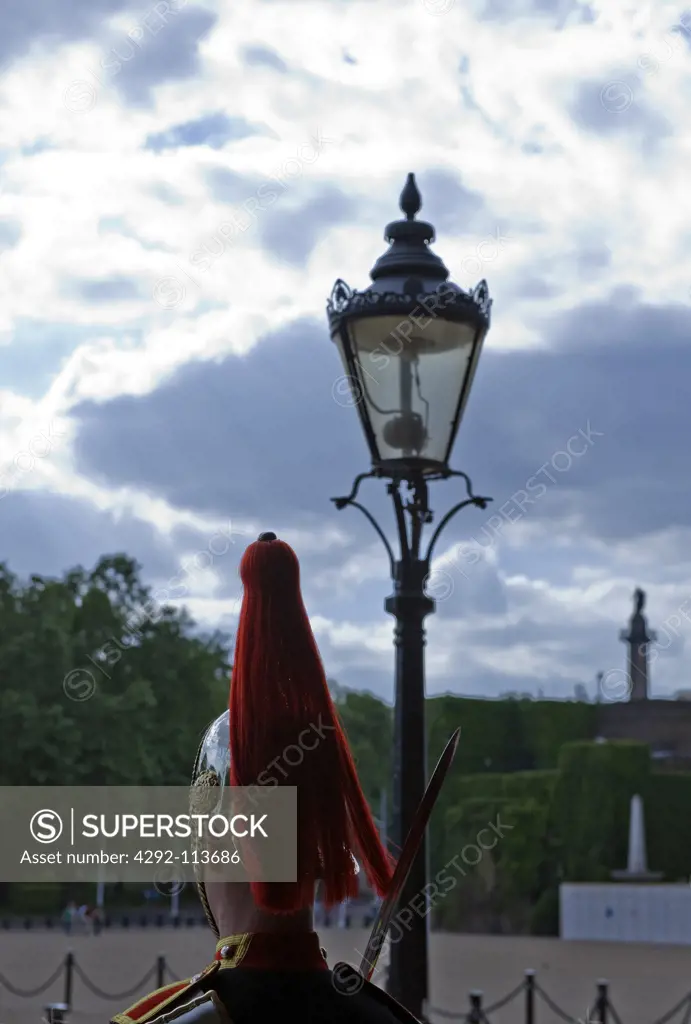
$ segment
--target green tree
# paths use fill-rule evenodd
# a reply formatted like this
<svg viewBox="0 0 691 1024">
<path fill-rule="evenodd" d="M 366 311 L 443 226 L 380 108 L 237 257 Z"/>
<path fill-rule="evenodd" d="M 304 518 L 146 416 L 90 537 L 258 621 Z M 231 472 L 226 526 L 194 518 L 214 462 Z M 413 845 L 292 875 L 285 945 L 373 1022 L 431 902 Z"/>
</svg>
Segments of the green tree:
<svg viewBox="0 0 691 1024">
<path fill-rule="evenodd" d="M 226 706 L 230 666 L 227 640 L 221 635 L 202 636 L 187 612 L 168 606 L 157 606 L 140 577 L 140 566 L 124 555 L 103 557 L 90 573 L 78 566 L 59 581 L 36 576 L 23 584 L 0 564 L 0 783 L 6 785 L 82 785 L 187 784 L 202 730 Z"/>
<path fill-rule="evenodd" d="M 369 693 L 358 692 L 336 687 L 335 703 L 354 756 L 363 790 L 375 814 L 378 814 L 380 794 L 383 789 L 391 792 L 393 727 L 393 713 L 389 706 Z"/>
</svg>

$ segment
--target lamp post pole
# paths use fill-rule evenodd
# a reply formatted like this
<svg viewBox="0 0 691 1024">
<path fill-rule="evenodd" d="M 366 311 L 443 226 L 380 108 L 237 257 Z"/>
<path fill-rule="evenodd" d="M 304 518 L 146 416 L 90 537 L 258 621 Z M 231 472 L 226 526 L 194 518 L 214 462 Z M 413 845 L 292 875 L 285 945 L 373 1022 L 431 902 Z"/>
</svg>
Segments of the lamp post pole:
<svg viewBox="0 0 691 1024">
<path fill-rule="evenodd" d="M 422 201 L 411 173 L 399 202 L 407 218 L 387 225 L 385 237 L 391 246 L 370 273 L 373 284 L 363 292 L 352 291 L 342 280 L 336 282 L 327 309 L 332 338 L 337 343 L 372 458 L 372 471 L 357 476 L 350 495 L 332 499 L 339 510 L 352 505 L 365 515 L 383 543 L 389 559 L 393 590 L 384 607 L 395 619 L 395 686 L 392 842 L 401 850 L 427 783 L 424 657 L 425 619 L 436 607 L 426 590 L 434 548 L 443 529 L 458 511 L 471 504 L 484 509 L 491 499 L 474 495 L 467 474 L 449 469 L 449 459 L 489 324 L 491 303 L 484 280 L 470 293 L 448 282 L 448 270 L 428 246 L 435 239 L 432 225 L 414 220 Z M 415 1016 L 421 1019 L 428 996 L 428 944 L 429 910 L 427 844 L 423 840 L 401 896 L 396 932 L 391 937 L 390 993 Z M 397 556 L 377 520 L 357 499 L 360 486 L 366 478 L 388 479 L 399 543 Z M 442 517 L 424 552 L 422 546 L 423 530 L 434 518 L 429 505 L 428 482 L 460 476 L 465 482 L 467 496 Z"/>
<path fill-rule="evenodd" d="M 428 574 L 428 563 L 409 554 L 395 565 L 394 594 L 385 602 L 385 610 L 395 617 L 395 701 L 394 724 L 393 825 L 395 841 L 401 850 L 416 810 L 423 796 L 427 778 L 424 665 L 425 617 L 435 609 L 434 601 L 425 594 L 425 581 Z M 427 896 L 426 886 L 428 877 L 427 840 L 425 835 L 401 896 L 400 907 L 409 909 L 404 925 L 402 920 L 397 931 L 406 928 L 405 937 L 392 944 L 389 974 L 389 989 L 402 1004 L 420 1018 L 428 997 L 428 950 L 429 914 L 419 912 Z"/>
</svg>

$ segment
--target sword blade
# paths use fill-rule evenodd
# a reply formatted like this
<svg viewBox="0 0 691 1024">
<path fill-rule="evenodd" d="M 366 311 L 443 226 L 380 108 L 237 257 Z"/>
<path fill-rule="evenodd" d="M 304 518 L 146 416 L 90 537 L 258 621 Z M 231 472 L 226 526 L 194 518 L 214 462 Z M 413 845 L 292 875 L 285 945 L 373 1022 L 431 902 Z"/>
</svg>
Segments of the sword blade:
<svg viewBox="0 0 691 1024">
<path fill-rule="evenodd" d="M 459 727 L 451 736 L 437 764 L 417 810 L 396 866 L 389 891 L 375 920 L 359 970 L 364 979 L 369 981 L 374 971 L 392 918 L 395 912 L 404 886 L 408 878 L 431 814 L 456 753 L 461 731 Z"/>
</svg>

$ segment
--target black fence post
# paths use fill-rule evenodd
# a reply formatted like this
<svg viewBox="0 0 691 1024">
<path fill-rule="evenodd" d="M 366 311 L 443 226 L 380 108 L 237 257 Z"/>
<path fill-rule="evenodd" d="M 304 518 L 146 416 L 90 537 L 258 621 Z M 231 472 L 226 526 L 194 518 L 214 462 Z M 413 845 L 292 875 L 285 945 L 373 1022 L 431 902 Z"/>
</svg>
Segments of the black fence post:
<svg viewBox="0 0 691 1024">
<path fill-rule="evenodd" d="M 597 990 L 596 1011 L 599 1024 L 607 1024 L 608 996 L 608 981 L 605 979 L 599 979 L 597 983 Z"/>
<path fill-rule="evenodd" d="M 157 989 L 163 988 L 165 984 L 166 966 L 166 961 L 165 954 L 162 953 L 157 956 Z"/>
<path fill-rule="evenodd" d="M 479 990 L 474 990 L 469 993 L 470 1006 L 470 1010 L 467 1016 L 467 1024 L 481 1024 L 484 1016 L 482 1009 L 482 999 L 483 993 Z"/>
<path fill-rule="evenodd" d="M 69 1011 L 72 1009 L 73 976 L 74 968 L 74 954 L 72 950 L 68 950 L 65 958 L 64 993 L 64 997 L 63 1002 Z"/>
<path fill-rule="evenodd" d="M 535 1018 L 535 969 L 528 969 L 524 971 L 525 977 L 525 1024 L 534 1024 Z"/>
</svg>

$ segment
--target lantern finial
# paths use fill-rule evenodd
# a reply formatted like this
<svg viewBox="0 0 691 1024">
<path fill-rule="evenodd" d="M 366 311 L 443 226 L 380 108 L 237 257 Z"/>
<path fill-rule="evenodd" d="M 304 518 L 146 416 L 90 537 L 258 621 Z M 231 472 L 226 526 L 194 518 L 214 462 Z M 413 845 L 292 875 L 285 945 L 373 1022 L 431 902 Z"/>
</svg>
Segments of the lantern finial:
<svg viewBox="0 0 691 1024">
<path fill-rule="evenodd" d="M 408 173 L 407 180 L 400 197 L 399 204 L 408 221 L 412 221 L 421 208 L 422 203 L 421 196 L 416 184 L 414 173 Z"/>
</svg>

